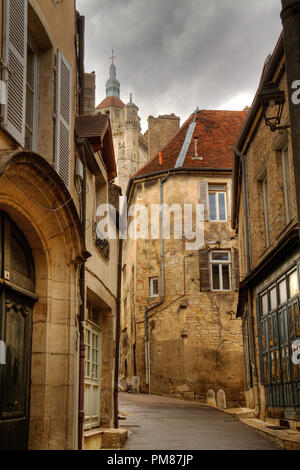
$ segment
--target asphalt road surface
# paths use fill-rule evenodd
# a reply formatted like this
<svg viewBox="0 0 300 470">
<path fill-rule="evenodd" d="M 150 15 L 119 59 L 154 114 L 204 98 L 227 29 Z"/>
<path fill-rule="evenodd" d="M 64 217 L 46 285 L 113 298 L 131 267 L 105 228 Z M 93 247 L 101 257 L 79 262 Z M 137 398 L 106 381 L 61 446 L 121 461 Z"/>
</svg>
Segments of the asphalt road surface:
<svg viewBox="0 0 300 470">
<path fill-rule="evenodd" d="M 123 449 L 128 450 L 274 450 L 278 449 L 273 443 L 231 415 L 218 410 L 198 403 L 152 395 L 119 393 L 119 409 L 121 414 L 125 413 L 126 419 L 119 422 L 120 427 L 128 429 L 129 437 Z"/>
</svg>

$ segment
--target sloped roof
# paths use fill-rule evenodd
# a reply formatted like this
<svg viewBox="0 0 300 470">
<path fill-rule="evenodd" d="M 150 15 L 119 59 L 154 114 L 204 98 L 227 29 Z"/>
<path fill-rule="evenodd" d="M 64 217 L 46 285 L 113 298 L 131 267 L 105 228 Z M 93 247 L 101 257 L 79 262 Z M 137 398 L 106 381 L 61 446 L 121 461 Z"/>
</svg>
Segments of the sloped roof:
<svg viewBox="0 0 300 470">
<path fill-rule="evenodd" d="M 106 166 L 109 182 L 117 176 L 115 157 L 109 116 L 105 115 L 99 114 L 97 115 L 84 115 L 76 116 L 75 127 L 76 136 L 80 138 L 87 139 L 95 152 L 102 150 L 103 159 Z"/>
<path fill-rule="evenodd" d="M 113 96 L 108 96 L 95 108 L 97 109 L 101 109 L 109 107 L 113 107 L 122 108 L 126 105 L 117 97 Z"/>
<path fill-rule="evenodd" d="M 167 145 L 161 151 L 161 160 L 158 154 L 142 167 L 134 176 L 141 176 L 164 170 L 176 168 L 232 168 L 233 150 L 234 146 L 247 115 L 246 111 L 201 110 L 200 110 L 196 110 L 186 121 Z M 203 160 L 195 159 L 195 136 L 198 140 L 197 145 L 197 150 L 198 156 L 203 158 Z M 187 153 L 182 149 L 185 142 L 187 145 Z"/>
</svg>

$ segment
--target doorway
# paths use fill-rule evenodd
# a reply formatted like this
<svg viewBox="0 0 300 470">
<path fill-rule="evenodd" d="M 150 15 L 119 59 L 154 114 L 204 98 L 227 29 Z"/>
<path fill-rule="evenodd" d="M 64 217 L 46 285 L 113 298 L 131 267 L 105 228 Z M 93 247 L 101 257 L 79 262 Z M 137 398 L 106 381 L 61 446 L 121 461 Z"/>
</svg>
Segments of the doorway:
<svg viewBox="0 0 300 470">
<path fill-rule="evenodd" d="M 33 305 L 36 298 L 34 293 L 35 285 L 34 265 L 31 250 L 25 237 L 21 231 L 6 213 L 0 211 L 0 338 L 5 349 L 5 359 L 0 366 L 0 450 L 23 450 L 28 448 L 28 442 L 30 407 L 31 350 L 32 336 L 32 319 Z"/>
</svg>

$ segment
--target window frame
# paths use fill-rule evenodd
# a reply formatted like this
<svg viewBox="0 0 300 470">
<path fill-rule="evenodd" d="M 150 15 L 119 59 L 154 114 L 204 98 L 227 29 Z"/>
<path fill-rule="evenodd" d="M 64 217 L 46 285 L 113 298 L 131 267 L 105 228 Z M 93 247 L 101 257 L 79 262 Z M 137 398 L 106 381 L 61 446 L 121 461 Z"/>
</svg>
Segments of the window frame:
<svg viewBox="0 0 300 470">
<path fill-rule="evenodd" d="M 263 204 L 264 216 L 265 234 L 265 238 L 266 248 L 270 248 L 270 225 L 269 220 L 268 201 L 269 187 L 267 175 L 265 175 L 261 181 L 262 187 Z"/>
<path fill-rule="evenodd" d="M 157 276 L 153 277 L 150 277 L 149 280 L 149 293 L 150 298 L 158 298 L 159 296 L 159 277 Z M 157 281 L 157 293 L 154 292 L 154 281 Z"/>
<path fill-rule="evenodd" d="M 89 319 L 85 321 L 84 333 L 86 352 L 85 356 L 84 379 L 84 394 L 85 398 L 84 415 L 84 430 L 87 430 L 99 427 L 101 420 L 100 409 L 101 399 L 101 329 L 99 325 L 95 324 L 92 320 Z M 87 410 L 89 409 L 89 404 L 92 408 L 94 404 L 97 409 L 97 413 L 92 415 L 87 414 Z M 97 377 L 92 377 L 92 365 L 98 367 L 98 372 Z M 93 335 L 98 338 L 98 349 L 93 348 Z M 92 362 L 93 356 L 93 350 L 98 351 L 98 356 L 96 362 Z M 90 341 L 89 344 L 87 338 L 89 332 L 90 336 Z M 89 376 L 87 372 L 88 363 L 89 365 Z M 88 360 L 89 354 L 90 350 L 90 357 Z M 90 305 L 94 305 L 91 302 Z"/>
<path fill-rule="evenodd" d="M 33 53 L 33 74 L 34 80 L 33 89 L 27 81 L 27 74 L 28 68 L 27 57 L 26 55 L 26 59 L 25 98 L 25 106 L 24 141 L 24 149 L 31 151 L 37 151 L 38 143 L 38 116 L 39 110 L 38 106 L 39 98 L 38 93 L 39 95 L 39 54 L 37 45 L 32 37 L 28 31 L 27 44 L 27 48 L 29 47 Z M 27 94 L 27 89 L 29 86 L 33 94 L 32 117 L 32 130 L 29 126 L 26 121 Z M 26 148 L 26 134 L 28 130 L 31 134 L 32 138 L 31 148 Z"/>
<path fill-rule="evenodd" d="M 227 193 L 227 189 L 226 184 L 220 184 L 208 184 L 208 195 L 209 217 L 209 221 L 212 222 L 227 222 L 228 220 L 227 200 L 228 198 Z M 224 203 L 225 215 L 225 219 L 220 219 L 219 197 L 218 194 L 224 194 Z M 211 216 L 211 209 L 210 198 L 211 194 L 215 195 L 216 217 L 216 219 L 212 219 Z M 220 189 L 213 189 L 213 187 L 217 188 L 219 185 Z"/>
<path fill-rule="evenodd" d="M 231 251 L 229 250 L 213 250 L 210 252 L 209 259 L 210 268 L 209 270 L 211 291 L 218 292 L 227 292 L 232 291 L 232 260 Z M 219 268 L 219 275 L 220 289 L 215 289 L 213 285 L 213 266 L 218 264 Z M 229 289 L 224 289 L 223 277 L 223 273 L 222 266 L 224 265 L 228 265 L 229 271 Z M 220 254 L 224 253 L 228 254 L 228 260 L 212 260 L 213 254 L 217 254 L 216 253 Z"/>
</svg>

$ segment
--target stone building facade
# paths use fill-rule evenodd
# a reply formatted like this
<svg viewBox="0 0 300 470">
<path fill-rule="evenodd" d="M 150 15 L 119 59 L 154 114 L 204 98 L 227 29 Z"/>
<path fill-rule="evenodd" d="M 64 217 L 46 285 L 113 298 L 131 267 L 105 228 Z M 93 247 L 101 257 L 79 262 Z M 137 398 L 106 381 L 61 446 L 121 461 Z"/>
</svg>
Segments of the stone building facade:
<svg viewBox="0 0 300 470">
<path fill-rule="evenodd" d="M 114 147 L 117 166 L 117 176 L 115 183 L 121 187 L 123 196 L 126 192 L 129 178 L 134 174 L 161 148 L 168 143 L 178 129 L 180 119 L 173 114 L 169 115 L 161 116 L 157 118 L 150 116 L 148 122 L 148 129 L 144 135 L 141 131 L 140 118 L 138 114 L 139 108 L 132 102 L 132 94 L 128 103 L 126 106 L 120 98 L 120 83 L 116 76 L 116 65 L 112 62 L 110 69 L 110 76 L 106 84 L 106 97 L 96 108 L 96 113 L 105 114 L 109 115 L 112 128 Z"/>
<path fill-rule="evenodd" d="M 234 161 L 233 186 L 234 190 L 232 226 L 238 233 L 240 258 L 240 271 L 241 281 L 237 315 L 243 320 L 244 354 L 246 374 L 246 386 L 247 406 L 256 409 L 256 415 L 262 419 L 271 419 L 274 424 L 284 423 L 295 429 L 299 425 L 300 415 L 300 366 L 293 362 L 293 341 L 300 337 L 299 292 L 299 271 L 300 261 L 299 238 L 299 224 L 296 201 L 295 173 L 293 164 L 292 133 L 290 129 L 272 132 L 265 122 L 259 100 L 259 94 L 266 84 L 273 82 L 287 95 L 287 87 L 283 39 L 281 35 L 273 53 L 266 62 L 257 92 L 243 129 L 237 141 Z M 287 98 L 283 108 L 281 125 L 289 125 L 289 104 Z"/>
<path fill-rule="evenodd" d="M 0 377 L 0 449 L 79 449 L 84 442 L 82 425 L 95 418 L 95 425 L 111 426 L 114 418 L 112 380 L 114 365 L 114 334 L 117 256 L 117 247 L 112 247 L 109 256 L 97 247 L 92 235 L 94 216 L 93 210 L 98 178 L 102 200 L 108 200 L 110 187 L 109 183 L 117 175 L 110 128 L 107 118 L 101 127 L 84 129 L 94 133 L 74 137 L 76 114 L 84 114 L 83 66 L 82 51 L 84 44 L 82 32 L 84 19 L 75 10 L 74 1 L 55 2 L 46 0 L 0 0 L 0 22 L 1 78 L 5 85 L 1 96 L 0 139 L 0 335 L 1 346 Z M 99 373 L 102 379 L 98 400 L 98 410 L 90 418 L 88 407 L 84 416 L 84 401 L 89 405 L 89 384 L 98 385 Z M 92 322 L 97 334 L 101 328 L 100 343 L 103 347 L 100 365 L 98 360 L 100 348 L 87 339 L 87 332 Z M 91 349 L 94 358 L 92 375 L 87 372 Z M 86 271 L 86 284 L 82 275 Z"/>
<path fill-rule="evenodd" d="M 149 160 L 156 156 L 161 149 L 167 144 L 179 129 L 180 125 L 180 118 L 174 114 L 168 115 L 160 115 L 156 118 L 152 116 L 149 116 L 148 121 L 148 129 L 146 133 L 148 140 L 148 150 Z"/>
<path fill-rule="evenodd" d="M 130 378 L 134 376 L 140 377 L 140 391 L 205 401 L 208 390 L 213 390 L 216 394 L 221 389 L 225 391 L 228 406 L 244 404 L 244 380 L 241 320 L 232 318 L 232 312 L 236 310 L 238 283 L 238 262 L 237 245 L 230 222 L 231 196 L 232 147 L 246 116 L 245 112 L 213 111 L 201 111 L 197 109 L 158 155 L 131 178 L 127 192 L 128 197 L 129 223 L 133 221 L 130 207 L 136 204 L 142 204 L 148 209 L 148 221 L 150 225 L 150 209 L 154 204 L 158 210 L 163 203 L 175 210 L 173 205 L 177 203 L 177 213 L 168 214 L 167 206 L 163 206 L 162 221 L 151 225 L 156 233 L 151 239 L 150 232 L 140 239 L 127 238 L 124 242 L 123 254 L 122 310 L 121 321 L 121 375 Z M 184 204 L 194 204 L 194 209 L 198 203 L 204 204 L 204 246 L 187 247 L 187 234 L 183 234 L 183 239 L 173 228 L 182 222 Z M 169 217 L 171 221 L 170 236 L 166 234 Z"/>
</svg>

